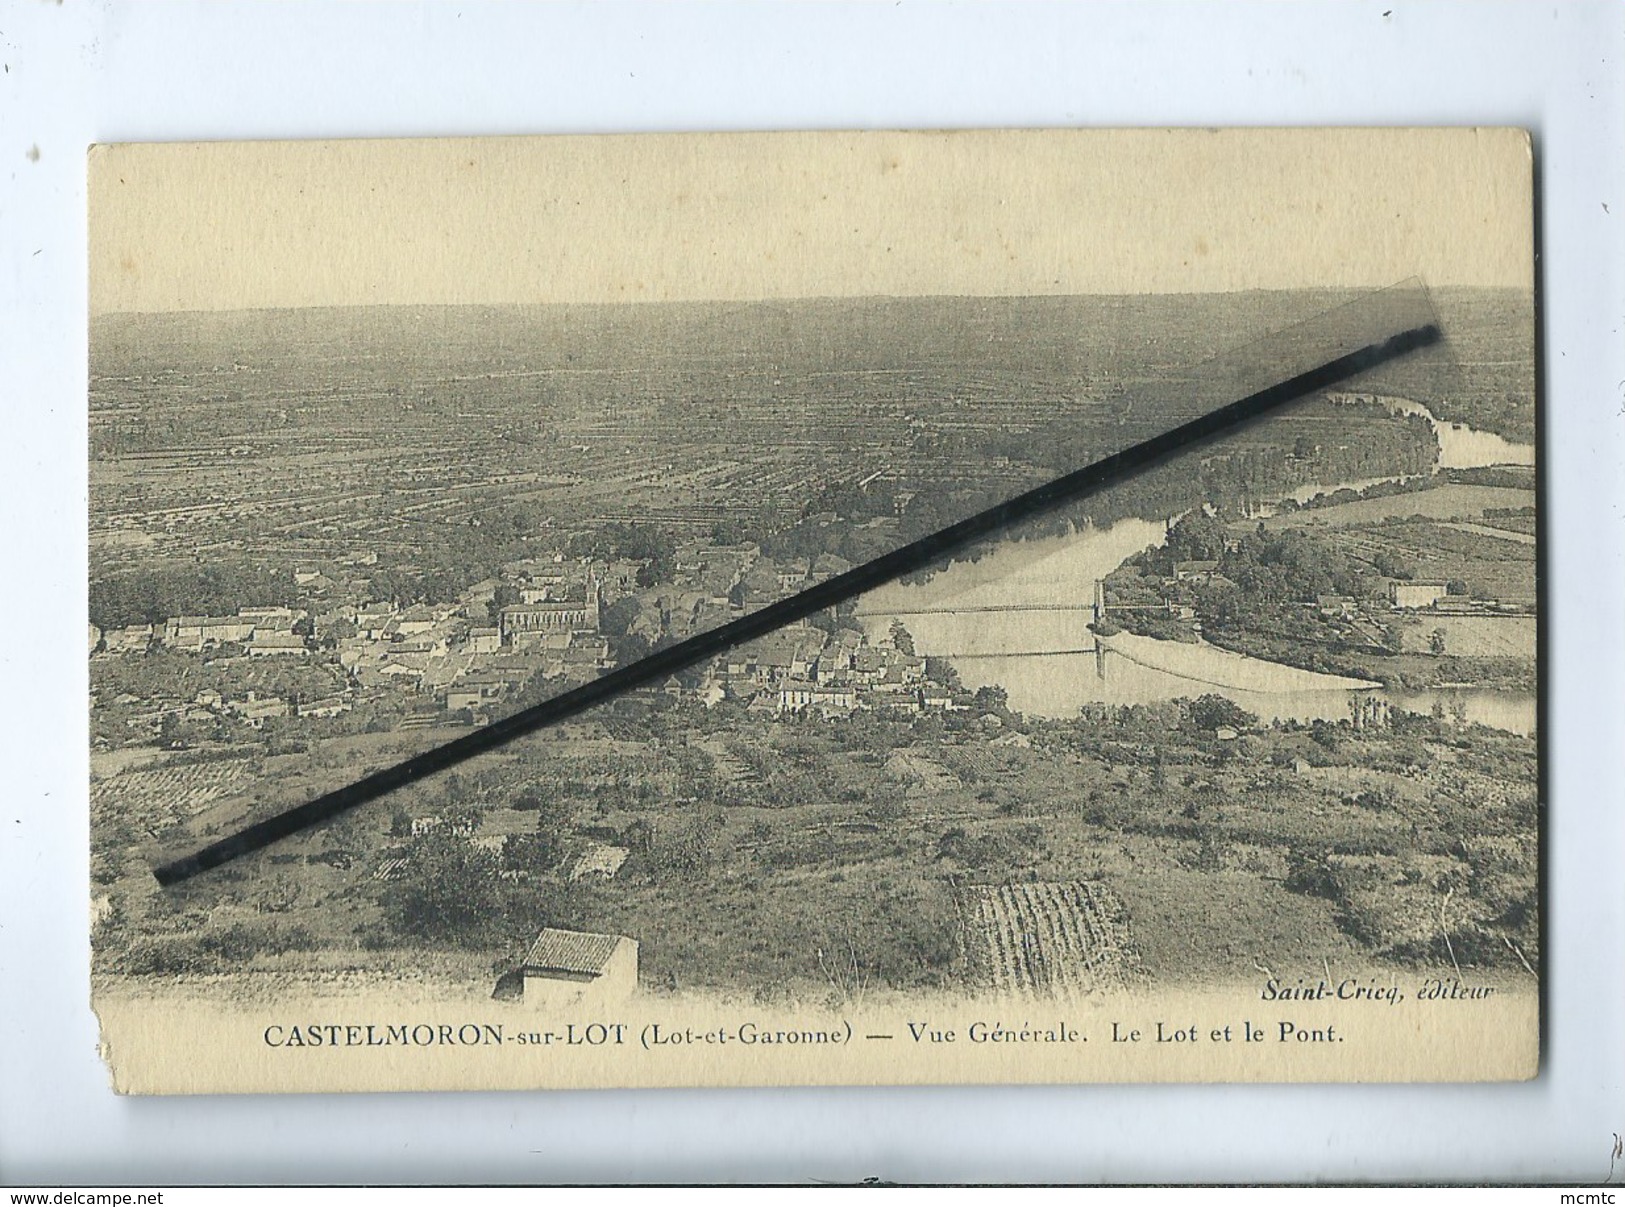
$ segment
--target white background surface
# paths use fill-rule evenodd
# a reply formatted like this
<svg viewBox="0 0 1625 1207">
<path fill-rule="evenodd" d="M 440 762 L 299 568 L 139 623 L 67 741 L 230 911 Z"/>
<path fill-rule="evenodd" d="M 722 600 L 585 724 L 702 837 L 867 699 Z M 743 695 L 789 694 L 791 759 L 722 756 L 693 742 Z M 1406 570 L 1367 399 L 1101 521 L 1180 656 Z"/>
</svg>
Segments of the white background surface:
<svg viewBox="0 0 1625 1207">
<path fill-rule="evenodd" d="M 546 5 L 121 4 L 16 0 L 0 6 L 0 515 L 0 751 L 0 1184 L 337 1181 L 896 1180 L 968 1181 L 1602 1180 L 1625 1117 L 1625 831 L 1621 438 L 1625 417 L 1625 270 L 1622 266 L 1625 10 L 1618 4 L 1231 3 Z M 1344 123 L 1525 125 L 1535 132 L 1541 198 L 1548 542 L 1548 1021 L 1541 1079 L 1492 1087 L 1121 1087 L 612 1093 L 121 1100 L 108 1091 L 89 1008 L 86 840 L 84 150 L 92 141 L 716 129 Z"/>
</svg>

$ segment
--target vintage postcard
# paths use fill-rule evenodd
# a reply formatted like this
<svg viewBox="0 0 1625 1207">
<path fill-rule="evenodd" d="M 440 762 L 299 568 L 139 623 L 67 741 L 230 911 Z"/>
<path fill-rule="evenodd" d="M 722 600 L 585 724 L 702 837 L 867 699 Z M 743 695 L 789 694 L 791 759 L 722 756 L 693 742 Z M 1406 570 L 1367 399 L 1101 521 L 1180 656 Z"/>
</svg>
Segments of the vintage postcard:
<svg viewBox="0 0 1625 1207">
<path fill-rule="evenodd" d="M 114 1086 L 131 1093 L 813 1084 L 1517 1080 L 1538 1071 L 1541 964 L 1534 247 L 1530 142 L 1515 129 L 833 133 L 103 146 L 90 151 L 89 629 L 92 988 Z M 379 771 L 503 721 L 842 575 L 959 520 L 1418 323 L 1441 340 L 1314 386 L 1268 417 L 801 619 L 629 687 L 583 711 L 163 884 L 155 871 Z"/>
</svg>

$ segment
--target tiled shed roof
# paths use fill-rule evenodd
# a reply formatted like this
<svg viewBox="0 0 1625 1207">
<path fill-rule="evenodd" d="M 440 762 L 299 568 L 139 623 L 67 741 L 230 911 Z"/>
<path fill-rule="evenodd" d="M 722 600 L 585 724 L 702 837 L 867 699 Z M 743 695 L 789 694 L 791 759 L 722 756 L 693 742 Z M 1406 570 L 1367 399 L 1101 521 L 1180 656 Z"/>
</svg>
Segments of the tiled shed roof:
<svg viewBox="0 0 1625 1207">
<path fill-rule="evenodd" d="M 601 974 L 620 941 L 618 936 L 546 928 L 542 930 L 533 944 L 524 962 L 524 968 L 596 975 Z"/>
</svg>

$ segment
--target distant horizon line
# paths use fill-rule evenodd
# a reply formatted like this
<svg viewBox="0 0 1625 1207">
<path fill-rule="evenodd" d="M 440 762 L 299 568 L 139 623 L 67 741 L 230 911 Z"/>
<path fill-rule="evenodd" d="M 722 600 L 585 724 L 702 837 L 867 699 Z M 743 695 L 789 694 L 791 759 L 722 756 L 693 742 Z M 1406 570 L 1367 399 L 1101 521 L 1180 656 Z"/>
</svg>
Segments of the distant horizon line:
<svg viewBox="0 0 1625 1207">
<path fill-rule="evenodd" d="M 1391 285 L 1332 284 L 1217 290 L 1181 290 L 1056 293 L 1006 293 L 984 294 L 931 293 L 909 294 L 823 294 L 751 298 L 591 300 L 567 301 L 466 301 L 330 302 L 298 305 L 91 311 L 88 320 L 133 317 L 262 314 L 322 310 L 420 309 L 481 309 L 644 308 L 690 306 L 748 306 L 821 302 L 902 302 L 949 300 L 986 301 L 1061 300 L 1083 298 L 1141 298 L 1222 297 L 1253 294 L 1288 294 L 1322 292 L 1379 293 L 1395 287 Z M 1535 288 L 1508 284 L 1442 284 L 1423 287 L 1429 290 L 1519 294 L 1533 297 Z"/>
</svg>

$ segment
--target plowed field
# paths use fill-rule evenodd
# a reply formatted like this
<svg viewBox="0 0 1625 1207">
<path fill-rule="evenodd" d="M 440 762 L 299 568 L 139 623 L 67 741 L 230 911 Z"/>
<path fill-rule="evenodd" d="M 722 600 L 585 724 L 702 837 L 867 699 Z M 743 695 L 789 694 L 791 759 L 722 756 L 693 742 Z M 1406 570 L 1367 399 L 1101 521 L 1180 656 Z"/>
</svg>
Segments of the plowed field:
<svg viewBox="0 0 1625 1207">
<path fill-rule="evenodd" d="M 1040 995 L 1084 993 L 1121 986 L 1133 976 L 1139 963 L 1130 941 L 1125 910 L 1115 895 L 1099 884 L 1074 881 L 971 886 L 968 890 L 967 945 L 972 975 L 996 992 Z"/>
</svg>

